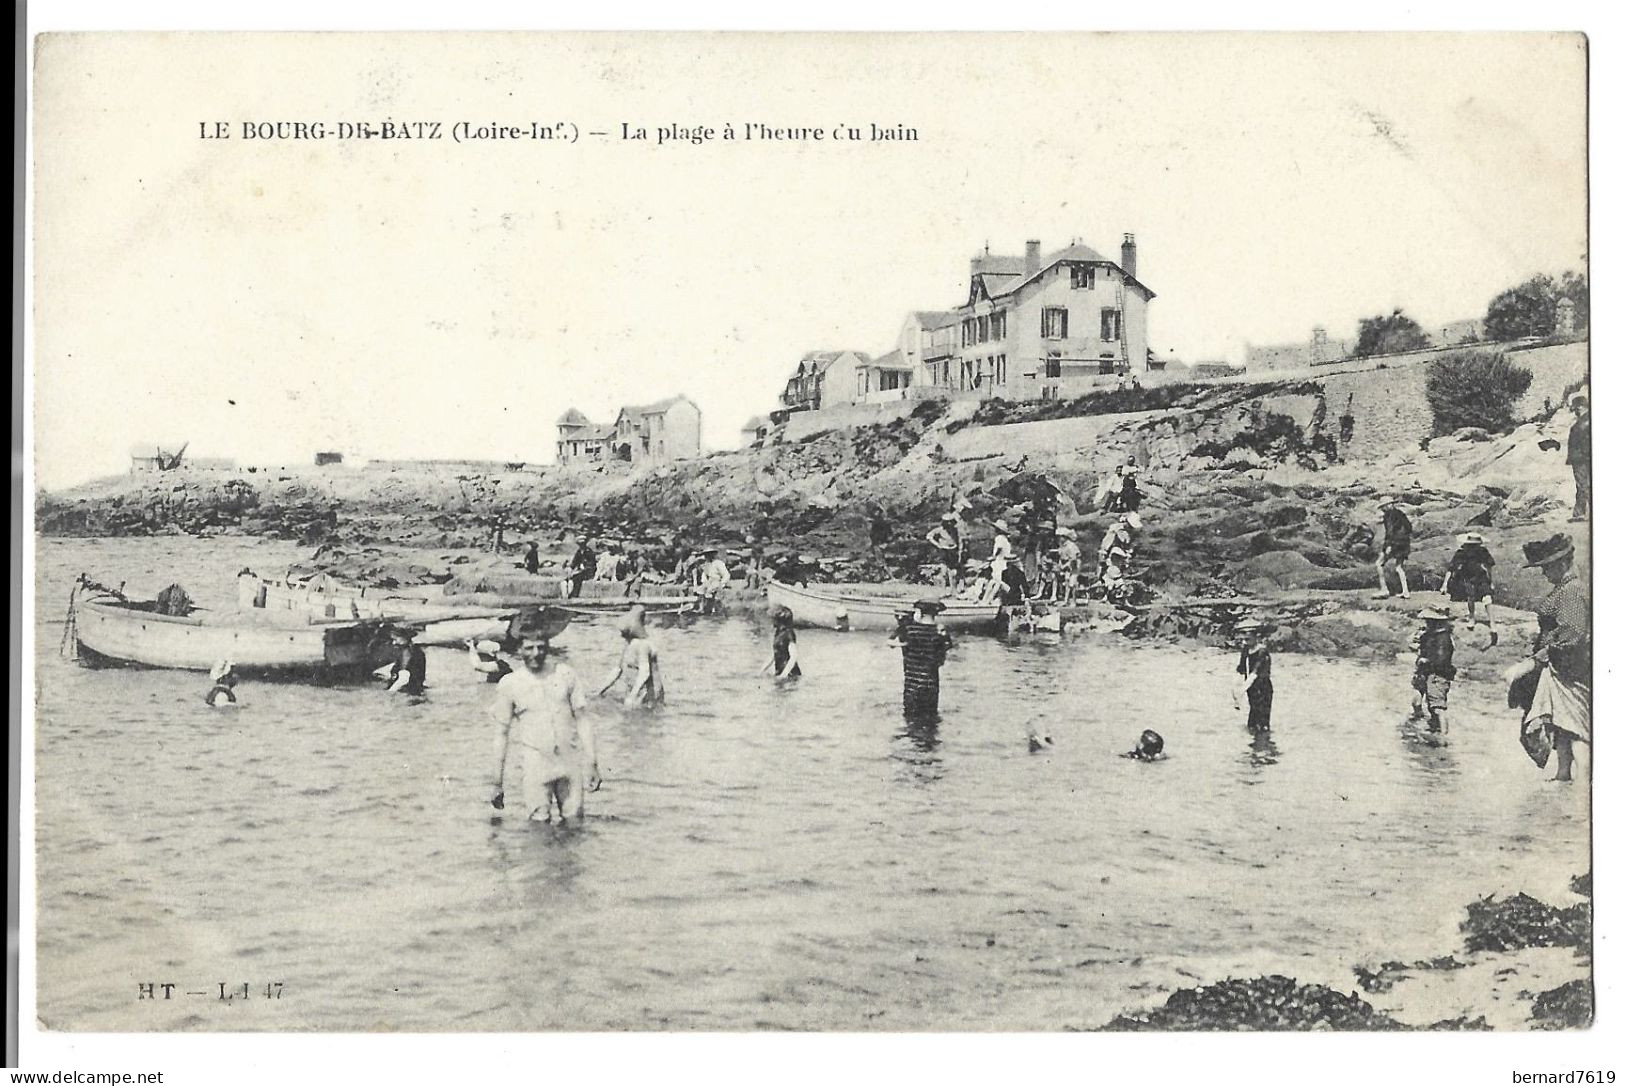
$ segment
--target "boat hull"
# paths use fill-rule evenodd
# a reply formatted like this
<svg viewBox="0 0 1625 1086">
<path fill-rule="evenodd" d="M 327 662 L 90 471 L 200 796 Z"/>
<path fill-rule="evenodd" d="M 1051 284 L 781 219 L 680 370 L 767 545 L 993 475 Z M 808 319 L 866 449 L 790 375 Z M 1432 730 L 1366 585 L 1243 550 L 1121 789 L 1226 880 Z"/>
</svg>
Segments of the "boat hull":
<svg viewBox="0 0 1625 1086">
<path fill-rule="evenodd" d="M 198 610 L 187 616 L 169 616 L 93 600 L 80 603 L 75 616 L 75 632 L 83 657 L 92 663 L 208 672 L 217 661 L 230 660 L 241 673 L 346 676 L 367 672 L 389 661 L 392 655 L 385 624 L 378 621 L 309 624 L 302 626 L 233 622 L 238 616 Z"/>
<path fill-rule="evenodd" d="M 904 598 L 891 599 L 842 592 L 824 588 L 815 589 L 770 582 L 766 588 L 769 604 L 786 606 L 794 613 L 796 626 L 841 630 L 872 630 L 889 632 L 896 629 L 898 612 L 912 611 L 912 600 Z M 938 624 L 947 629 L 967 632 L 991 628 L 996 624 L 1000 608 L 994 604 L 985 605 L 944 600 L 944 609 L 937 617 Z"/>
</svg>

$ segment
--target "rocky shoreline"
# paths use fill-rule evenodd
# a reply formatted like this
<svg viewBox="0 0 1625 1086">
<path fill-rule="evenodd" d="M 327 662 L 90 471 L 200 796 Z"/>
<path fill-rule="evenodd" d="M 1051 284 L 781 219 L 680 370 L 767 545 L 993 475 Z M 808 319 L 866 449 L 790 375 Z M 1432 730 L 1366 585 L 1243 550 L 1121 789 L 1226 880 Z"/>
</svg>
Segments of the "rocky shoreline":
<svg viewBox="0 0 1625 1086">
<path fill-rule="evenodd" d="M 1302 983 L 1281 974 L 1234 979 L 1174 991 L 1160 1006 L 1119 1014 L 1102 1028 L 1112 1031 L 1305 1031 L 1311 1030 L 1426 1031 L 1510 1029 L 1589 1029 L 1594 1019 L 1594 989 L 1591 977 L 1592 927 L 1590 876 L 1572 879 L 1571 889 L 1583 899 L 1568 907 L 1554 907 L 1522 893 L 1506 899 L 1484 898 L 1469 904 L 1460 928 L 1464 943 L 1456 953 L 1416 963 L 1385 962 L 1373 968 L 1354 967 L 1357 990 L 1343 991 L 1320 983 Z M 1541 991 L 1518 988 L 1495 1000 L 1493 1023 L 1487 1013 L 1468 1012 L 1441 1019 L 1426 1018 L 1422 1007 L 1446 1005 L 1448 1001 L 1427 990 L 1431 979 L 1450 974 L 1491 976 L 1504 983 L 1484 985 L 1486 991 L 1515 986 L 1522 976 L 1561 975 L 1566 972 L 1579 974 Z M 1402 1010 L 1389 995 L 1401 987 L 1410 987 L 1412 1006 Z M 1531 969 L 1519 952 L 1545 950 L 1550 958 Z"/>
</svg>

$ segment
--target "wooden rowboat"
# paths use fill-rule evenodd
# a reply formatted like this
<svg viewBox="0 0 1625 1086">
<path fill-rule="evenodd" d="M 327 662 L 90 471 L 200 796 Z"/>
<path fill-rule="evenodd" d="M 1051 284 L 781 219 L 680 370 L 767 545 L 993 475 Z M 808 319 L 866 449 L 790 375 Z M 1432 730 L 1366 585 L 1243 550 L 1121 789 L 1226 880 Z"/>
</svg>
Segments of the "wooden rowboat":
<svg viewBox="0 0 1625 1086">
<path fill-rule="evenodd" d="M 769 604 L 786 606 L 793 612 L 796 626 L 842 630 L 895 630 L 899 612 L 911 612 L 915 596 L 890 598 L 844 591 L 837 586 L 800 587 L 773 581 L 766 586 Z M 947 629 L 967 631 L 994 627 L 1001 608 L 996 604 L 976 604 L 943 598 L 943 610 L 937 617 L 937 623 Z"/>
<path fill-rule="evenodd" d="M 325 576 L 303 581 L 286 578 L 263 578 L 247 571 L 238 576 L 239 612 L 336 621 L 371 619 L 387 620 L 417 630 L 420 646 L 459 646 L 469 640 L 501 637 L 512 617 L 522 608 L 514 606 L 483 606 L 472 602 L 456 603 L 437 586 L 384 589 L 348 585 Z"/>
<path fill-rule="evenodd" d="M 184 615 L 161 614 L 152 601 L 132 601 L 106 594 L 78 600 L 70 614 L 71 633 L 80 657 L 90 663 L 177 669 L 206 672 L 218 661 L 231 660 L 240 673 L 285 677 L 359 677 L 388 662 L 393 655 L 385 620 L 307 621 L 300 626 L 283 617 L 274 622 L 263 616 L 195 609 Z"/>
</svg>

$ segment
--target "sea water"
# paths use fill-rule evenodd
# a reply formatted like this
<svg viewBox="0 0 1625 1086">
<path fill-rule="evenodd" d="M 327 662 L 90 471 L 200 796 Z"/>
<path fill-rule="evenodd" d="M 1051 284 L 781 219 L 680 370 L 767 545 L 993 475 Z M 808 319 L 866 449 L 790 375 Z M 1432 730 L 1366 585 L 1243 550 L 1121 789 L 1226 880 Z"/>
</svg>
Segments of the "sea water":
<svg viewBox="0 0 1625 1086">
<path fill-rule="evenodd" d="M 57 655 L 63 609 L 77 573 L 151 592 L 178 581 L 201 603 L 231 607 L 239 569 L 275 572 L 304 553 L 282 542 L 176 539 L 40 541 L 38 554 L 36 792 L 39 1016 L 46 1028 L 112 1030 L 1058 1029 L 1096 1026 L 1185 986 L 1272 971 L 1350 991 L 1352 964 L 1458 953 L 1463 905 L 1488 892 L 1556 893 L 1590 863 L 1586 791 L 1549 783 L 1524 757 L 1497 685 L 1463 680 L 1452 693 L 1452 745 L 1431 749 L 1406 734 L 1409 666 L 1277 655 L 1273 738 L 1255 742 L 1229 699 L 1235 657 L 1211 648 L 1111 639 L 959 637 L 943 669 L 940 722 L 910 725 L 900 713 L 901 662 L 880 634 L 801 631 L 802 682 L 779 688 L 758 671 L 772 654 L 768 628 L 744 615 L 656 628 L 669 704 L 651 713 L 593 701 L 604 782 L 580 828 L 537 826 L 489 807 L 492 690 L 456 650 L 428 649 L 429 695 L 416 704 L 375 687 L 245 683 L 234 711 L 205 707 L 206 676 L 174 671 L 86 668 Z M 566 630 L 567 661 L 593 690 L 613 671 L 620 644 L 612 621 L 597 619 Z M 1147 726 L 1165 736 L 1168 758 L 1150 765 L 1120 758 Z M 1054 743 L 1030 754 L 1029 725 Z"/>
</svg>

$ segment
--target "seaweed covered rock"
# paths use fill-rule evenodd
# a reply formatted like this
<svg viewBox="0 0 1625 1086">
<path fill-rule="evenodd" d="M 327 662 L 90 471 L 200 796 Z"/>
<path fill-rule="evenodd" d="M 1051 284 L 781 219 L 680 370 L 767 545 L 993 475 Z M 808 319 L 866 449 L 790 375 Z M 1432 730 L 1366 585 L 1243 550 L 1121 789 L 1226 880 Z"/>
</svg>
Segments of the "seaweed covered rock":
<svg viewBox="0 0 1625 1086">
<path fill-rule="evenodd" d="M 1275 975 L 1242 980 L 1232 978 L 1216 984 L 1175 991 L 1162 1007 L 1137 1014 L 1119 1015 L 1104 1028 L 1119 1031 L 1186 1031 L 1229 1030 L 1290 1031 L 1295 1030 L 1393 1030 L 1405 1028 L 1354 993 L 1343 993 L 1322 985 L 1303 985 L 1288 977 Z"/>
<path fill-rule="evenodd" d="M 1593 921 L 1589 903 L 1583 902 L 1567 908 L 1556 908 L 1523 893 L 1501 900 L 1492 896 L 1467 905 L 1468 916 L 1460 928 L 1466 935 L 1465 948 L 1471 952 L 1487 950 L 1500 951 L 1539 947 L 1561 947 L 1590 948 Z"/>
<path fill-rule="evenodd" d="M 1540 993 L 1535 997 L 1531 1010 L 1531 1018 L 1534 1028 L 1547 1030 L 1588 1028 L 1594 1020 L 1594 992 L 1591 979 L 1579 978 L 1554 989 Z"/>
</svg>

